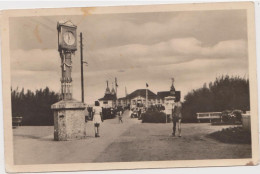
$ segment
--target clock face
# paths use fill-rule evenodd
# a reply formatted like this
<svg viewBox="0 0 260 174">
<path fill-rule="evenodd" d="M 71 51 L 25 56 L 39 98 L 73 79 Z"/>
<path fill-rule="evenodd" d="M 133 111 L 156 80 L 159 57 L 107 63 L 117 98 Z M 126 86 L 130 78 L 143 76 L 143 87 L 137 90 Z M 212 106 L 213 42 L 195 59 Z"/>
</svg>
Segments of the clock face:
<svg viewBox="0 0 260 174">
<path fill-rule="evenodd" d="M 68 45 L 73 45 L 75 42 L 75 38 L 72 32 L 68 31 L 63 34 L 64 42 Z"/>
</svg>

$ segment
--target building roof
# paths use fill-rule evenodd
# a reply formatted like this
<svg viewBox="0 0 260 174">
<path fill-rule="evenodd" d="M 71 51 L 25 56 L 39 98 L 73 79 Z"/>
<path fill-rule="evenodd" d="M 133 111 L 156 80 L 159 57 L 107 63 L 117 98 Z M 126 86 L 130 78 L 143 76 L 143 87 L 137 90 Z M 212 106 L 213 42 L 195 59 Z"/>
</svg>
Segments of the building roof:
<svg viewBox="0 0 260 174">
<path fill-rule="evenodd" d="M 157 96 L 162 99 L 163 99 L 168 96 L 171 96 L 180 97 L 180 91 L 175 91 L 175 94 L 172 94 L 171 91 L 159 91 L 161 92 L 157 92 Z"/>
<path fill-rule="evenodd" d="M 146 89 L 138 89 L 128 95 L 127 96 L 126 98 L 131 98 L 129 99 L 134 98 L 136 98 L 134 97 L 140 96 L 145 98 L 146 96 Z M 157 95 L 148 89 L 148 99 L 156 99 L 157 97 Z"/>
<path fill-rule="evenodd" d="M 105 94 L 111 94 L 109 87 L 107 85 L 106 91 L 105 89 Z"/>
<path fill-rule="evenodd" d="M 100 100 L 116 100 L 116 95 L 109 94 L 105 94 L 105 96 L 104 97 L 99 99 Z"/>
<path fill-rule="evenodd" d="M 114 87 L 112 87 L 111 94 L 116 94 Z"/>
<path fill-rule="evenodd" d="M 108 84 L 108 80 L 107 82 L 107 86 L 105 92 L 105 96 L 107 94 L 111 94 Z"/>
<path fill-rule="evenodd" d="M 163 99 L 168 96 L 170 96 L 170 91 L 159 91 L 161 92 L 157 92 L 157 96 L 162 99 Z"/>
<path fill-rule="evenodd" d="M 122 98 L 118 98 L 118 100 L 125 100 L 127 98 L 125 97 L 120 97 Z"/>
</svg>

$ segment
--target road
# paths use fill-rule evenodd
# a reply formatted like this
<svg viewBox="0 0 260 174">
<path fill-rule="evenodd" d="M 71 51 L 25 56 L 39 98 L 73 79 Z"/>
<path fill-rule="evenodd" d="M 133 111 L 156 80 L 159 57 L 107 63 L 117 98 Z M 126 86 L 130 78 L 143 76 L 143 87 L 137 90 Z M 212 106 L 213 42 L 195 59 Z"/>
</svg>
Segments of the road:
<svg viewBox="0 0 260 174">
<path fill-rule="evenodd" d="M 206 137 L 207 134 L 221 129 L 226 126 L 212 126 L 206 123 L 201 124 L 195 123 L 182 125 L 182 138 L 171 137 L 172 123 L 165 124 L 163 123 L 154 124 L 150 123 L 141 123 L 141 121 L 136 119 L 132 119 L 128 117 L 128 112 L 125 112 L 123 118 L 124 124 L 119 124 L 117 118 L 104 121 L 101 126 L 100 138 L 95 138 L 93 124 L 91 121 L 86 123 L 87 129 L 87 139 L 68 141 L 53 141 L 53 126 L 24 126 L 14 129 L 14 160 L 15 164 L 42 164 L 75 163 L 98 162 L 113 162 L 136 161 L 178 160 L 201 159 L 216 159 L 239 158 L 246 158 L 251 156 L 251 146 L 243 144 L 226 144 Z"/>
</svg>

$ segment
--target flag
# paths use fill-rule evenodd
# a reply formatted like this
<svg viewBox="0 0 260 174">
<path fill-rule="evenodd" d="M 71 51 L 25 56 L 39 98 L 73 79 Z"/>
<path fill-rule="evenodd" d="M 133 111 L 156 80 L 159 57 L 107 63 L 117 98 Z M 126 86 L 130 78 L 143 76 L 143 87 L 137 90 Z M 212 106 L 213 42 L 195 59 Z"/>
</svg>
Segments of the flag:
<svg viewBox="0 0 260 174">
<path fill-rule="evenodd" d="M 118 87 L 117 80 L 117 78 L 115 78 L 115 83 L 116 87 Z"/>
<path fill-rule="evenodd" d="M 146 87 L 149 87 L 148 83 L 146 83 Z"/>
</svg>

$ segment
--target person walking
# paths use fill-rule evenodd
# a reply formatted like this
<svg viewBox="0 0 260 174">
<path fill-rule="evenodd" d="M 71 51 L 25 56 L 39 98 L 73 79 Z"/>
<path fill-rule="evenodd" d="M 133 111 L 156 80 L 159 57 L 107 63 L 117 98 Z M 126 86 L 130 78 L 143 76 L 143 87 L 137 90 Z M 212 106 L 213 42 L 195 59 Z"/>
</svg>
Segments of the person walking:
<svg viewBox="0 0 260 174">
<path fill-rule="evenodd" d="M 129 117 L 133 118 L 132 117 L 132 114 L 133 112 L 131 108 L 129 111 Z"/>
<path fill-rule="evenodd" d="M 174 109 L 172 111 L 173 128 L 172 136 L 175 136 L 176 129 L 176 125 L 177 123 L 178 131 L 178 136 L 181 137 L 181 123 L 182 115 L 181 113 L 182 109 L 182 105 L 180 101 L 180 98 L 176 98 L 175 103 Z"/>
<path fill-rule="evenodd" d="M 138 117 L 140 120 L 141 116 L 141 112 L 142 114 L 141 108 L 139 108 L 138 113 Z"/>
<path fill-rule="evenodd" d="M 99 132 L 101 121 L 103 122 L 102 115 L 102 108 L 100 107 L 100 103 L 97 101 L 95 101 L 95 106 L 93 108 L 93 120 L 95 133 L 95 137 L 100 137 Z"/>
<path fill-rule="evenodd" d="M 122 110 L 121 110 L 116 113 L 118 113 L 119 123 L 123 123 L 122 115 L 122 113 L 123 115 Z"/>
</svg>

